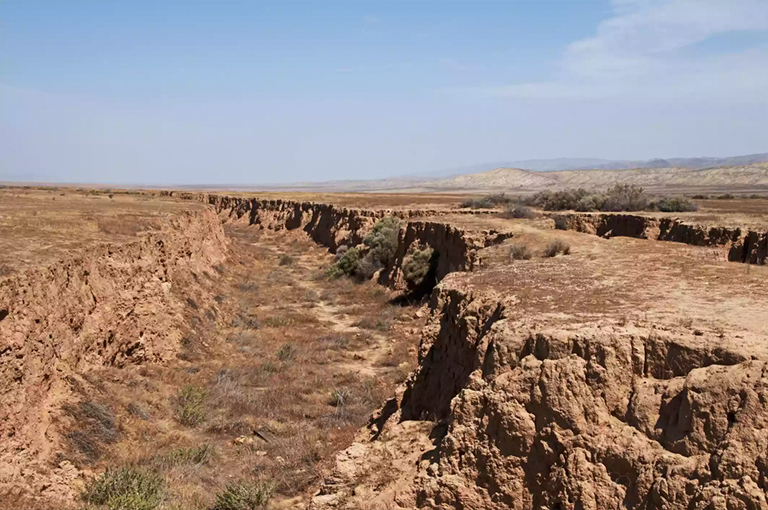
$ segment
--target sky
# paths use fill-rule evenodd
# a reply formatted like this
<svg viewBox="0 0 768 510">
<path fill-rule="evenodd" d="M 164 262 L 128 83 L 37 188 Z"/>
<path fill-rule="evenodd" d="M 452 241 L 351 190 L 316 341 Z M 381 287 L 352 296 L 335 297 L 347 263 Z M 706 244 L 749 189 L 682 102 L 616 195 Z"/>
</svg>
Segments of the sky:
<svg viewBox="0 0 768 510">
<path fill-rule="evenodd" d="M 669 0 L 319 1 L 71 1 L 1 0 L 0 5 L 0 179 L 121 184 L 267 184 L 344 179 L 369 179 L 429 172 L 494 161 L 568 157 L 620 159 L 741 155 L 768 151 L 768 0 Z"/>
</svg>

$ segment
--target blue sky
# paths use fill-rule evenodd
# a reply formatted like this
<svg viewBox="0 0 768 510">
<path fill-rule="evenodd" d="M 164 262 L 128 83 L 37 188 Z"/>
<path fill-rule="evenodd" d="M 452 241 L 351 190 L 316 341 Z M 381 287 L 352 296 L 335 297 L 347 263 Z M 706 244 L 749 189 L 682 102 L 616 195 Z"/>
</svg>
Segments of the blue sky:
<svg viewBox="0 0 768 510">
<path fill-rule="evenodd" d="M 491 161 L 563 157 L 598 157 L 618 159 L 739 154 L 768 151 L 768 2 L 761 0 L 467 1 L 228 1 L 49 2 L 5 0 L 0 7 L 0 178 L 115 183 L 178 184 L 224 183 L 249 184 L 379 177 L 431 171 Z"/>
</svg>

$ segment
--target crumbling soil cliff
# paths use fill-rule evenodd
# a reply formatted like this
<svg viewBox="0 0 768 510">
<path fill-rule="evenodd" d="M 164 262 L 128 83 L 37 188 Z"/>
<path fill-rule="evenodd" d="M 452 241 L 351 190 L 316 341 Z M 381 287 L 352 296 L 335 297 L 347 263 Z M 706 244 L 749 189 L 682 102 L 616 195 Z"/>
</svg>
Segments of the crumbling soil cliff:
<svg viewBox="0 0 768 510">
<path fill-rule="evenodd" d="M 768 232 L 734 227 L 709 227 L 672 218 L 656 218 L 632 214 L 588 213 L 556 213 L 549 215 L 554 219 L 556 228 L 594 234 L 604 237 L 623 236 L 684 243 L 697 246 L 721 247 L 728 261 L 765 265 L 768 255 Z"/>
<path fill-rule="evenodd" d="M 87 436 L 86 424 L 72 422 L 80 413 L 70 412 L 80 404 L 78 395 L 93 384 L 83 376 L 89 366 L 119 366 L 145 362 L 161 362 L 175 356 L 186 333 L 192 328 L 187 312 L 213 299 L 199 288 L 198 281 L 225 259 L 228 245 L 219 220 L 212 211 L 182 214 L 163 226 L 161 230 L 143 234 L 139 240 L 128 244 L 95 246 L 86 253 L 3 280 L 0 284 L 0 498 L 9 498 L 19 491 L 48 500 L 54 499 L 71 500 L 77 489 L 72 481 L 80 475 L 63 454 L 72 442 L 91 447 L 92 438 L 77 434 L 78 427 Z M 98 415 L 96 407 L 85 409 L 85 415 Z M 75 433 L 66 432 L 74 426 Z"/>
<path fill-rule="evenodd" d="M 763 339 L 711 331 L 689 331 L 605 322 L 550 327 L 512 318 L 513 305 L 497 294 L 467 290 L 451 284 L 450 277 L 436 288 L 431 299 L 432 319 L 422 335 L 418 368 L 392 400 L 388 401 L 358 438 L 358 443 L 338 457 L 336 468 L 314 499 L 313 508 L 396 508 L 485 509 L 714 508 L 752 509 L 768 507 L 768 346 Z"/>
<path fill-rule="evenodd" d="M 420 209 L 386 210 L 349 209 L 328 204 L 275 199 L 271 200 L 198 193 L 182 193 L 174 195 L 183 199 L 201 201 L 211 204 L 219 215 L 226 221 L 243 221 L 272 230 L 289 230 L 302 229 L 314 241 L 334 252 L 341 246 L 354 246 L 360 244 L 365 236 L 379 220 L 387 216 L 393 216 L 405 221 L 400 233 L 394 264 L 381 273 L 379 283 L 403 290 L 405 286 L 402 275 L 402 264 L 412 246 L 428 246 L 435 251 L 432 286 L 452 271 L 469 271 L 481 264 L 479 250 L 505 240 L 510 235 L 492 230 L 475 230 L 471 231 L 440 222 L 419 219 L 436 215 L 436 211 Z"/>
</svg>

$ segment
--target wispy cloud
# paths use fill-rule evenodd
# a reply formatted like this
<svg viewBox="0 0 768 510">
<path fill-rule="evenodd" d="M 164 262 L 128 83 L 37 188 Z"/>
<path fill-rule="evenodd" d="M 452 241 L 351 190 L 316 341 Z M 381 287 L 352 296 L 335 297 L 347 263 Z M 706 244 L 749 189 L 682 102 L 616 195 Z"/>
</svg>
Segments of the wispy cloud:
<svg viewBox="0 0 768 510">
<path fill-rule="evenodd" d="M 715 36 L 728 33 L 751 31 L 768 32 L 768 2 L 761 0 L 613 0 L 613 16 L 599 24 L 594 36 L 571 43 L 564 51 L 555 76 L 550 81 L 475 88 L 463 91 L 488 95 L 529 98 L 594 98 L 617 97 L 680 98 L 703 99 L 715 97 L 765 101 L 768 94 L 768 47 L 743 48 L 739 51 L 697 51 L 696 45 Z"/>
</svg>

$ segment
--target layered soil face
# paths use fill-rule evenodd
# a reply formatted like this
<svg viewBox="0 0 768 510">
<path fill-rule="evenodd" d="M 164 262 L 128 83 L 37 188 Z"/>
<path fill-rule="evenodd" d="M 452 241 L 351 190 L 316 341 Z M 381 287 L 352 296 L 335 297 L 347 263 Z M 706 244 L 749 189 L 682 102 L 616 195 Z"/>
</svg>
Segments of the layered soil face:
<svg viewBox="0 0 768 510">
<path fill-rule="evenodd" d="M 90 448 L 87 428 L 67 437 L 67 430 L 73 419 L 66 406 L 77 403 L 77 392 L 92 385 L 83 375 L 90 369 L 103 366 L 122 367 L 136 364 L 162 362 L 173 358 L 180 348 L 192 315 L 186 312 L 190 301 L 204 307 L 212 298 L 200 289 L 197 279 L 226 259 L 227 242 L 217 217 L 210 210 L 198 213 L 185 213 L 162 225 L 159 231 L 145 234 L 139 240 L 121 245 L 103 245 L 40 269 L 32 269 L 0 282 L 0 385 L 0 489 L 6 493 L 18 489 L 52 498 L 72 498 L 72 483 L 79 474 L 70 461 L 57 461 L 62 445 L 71 440 Z"/>
<path fill-rule="evenodd" d="M 432 297 L 432 318 L 421 339 L 418 370 L 373 419 L 370 428 L 359 435 L 359 443 L 338 457 L 337 467 L 315 498 L 313 508 L 384 508 L 667 508 L 710 508 L 713 503 L 728 508 L 765 508 L 768 489 L 768 354 L 764 335 L 658 326 L 640 321 L 550 325 L 517 318 L 516 300 L 472 289 L 450 277 L 437 287 Z M 370 474 L 390 472 L 383 482 Z"/>
<path fill-rule="evenodd" d="M 675 218 L 612 213 L 606 214 L 584 213 L 554 213 L 549 216 L 555 221 L 556 228 L 594 234 L 604 237 L 623 236 L 664 241 L 679 242 L 699 246 L 711 246 L 723 248 L 728 260 L 753 264 L 765 264 L 768 253 L 768 230 L 743 228 L 738 227 L 708 226 L 698 223 L 693 223 Z"/>
</svg>

